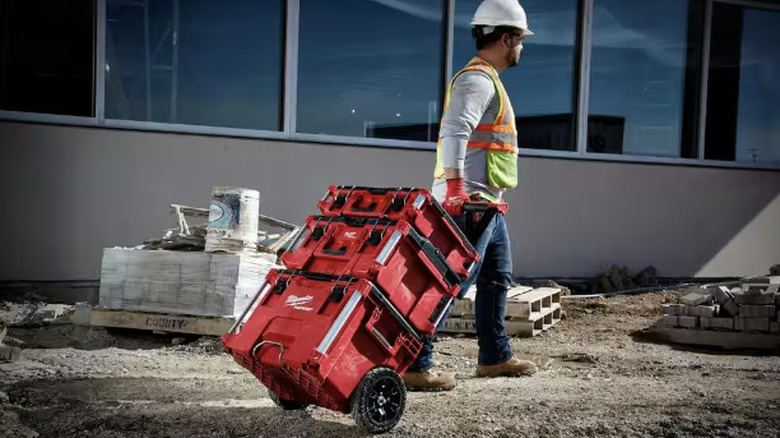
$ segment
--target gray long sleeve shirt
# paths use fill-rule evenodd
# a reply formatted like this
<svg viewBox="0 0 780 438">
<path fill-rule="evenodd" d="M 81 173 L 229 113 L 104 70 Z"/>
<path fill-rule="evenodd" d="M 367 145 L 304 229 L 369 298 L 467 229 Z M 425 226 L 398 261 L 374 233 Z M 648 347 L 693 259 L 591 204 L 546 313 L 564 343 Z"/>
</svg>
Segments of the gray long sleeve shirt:
<svg viewBox="0 0 780 438">
<path fill-rule="evenodd" d="M 485 150 L 467 148 L 468 140 L 478 124 L 492 124 L 496 118 L 500 109 L 500 99 L 493 82 L 486 74 L 475 71 L 468 71 L 461 74 L 455 79 L 451 91 L 449 105 L 443 117 L 440 133 L 441 145 L 441 155 L 444 168 L 462 169 L 464 173 L 464 186 L 467 193 L 483 193 L 501 200 L 504 190 L 490 187 L 487 183 L 487 168 Z M 442 178 L 433 180 L 432 193 L 438 201 L 443 201 L 446 196 L 446 180 Z"/>
</svg>

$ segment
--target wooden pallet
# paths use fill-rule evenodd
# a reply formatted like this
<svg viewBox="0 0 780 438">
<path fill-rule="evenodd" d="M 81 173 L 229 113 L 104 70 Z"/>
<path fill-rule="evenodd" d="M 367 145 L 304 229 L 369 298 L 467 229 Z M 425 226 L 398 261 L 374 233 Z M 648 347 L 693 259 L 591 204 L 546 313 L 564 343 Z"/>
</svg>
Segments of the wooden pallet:
<svg viewBox="0 0 780 438">
<path fill-rule="evenodd" d="M 509 336 L 533 337 L 550 328 L 561 320 L 561 290 L 556 288 L 535 288 L 521 287 L 512 289 L 508 295 L 506 317 L 506 331 Z M 476 333 L 474 318 L 474 303 L 473 294 L 457 302 L 440 331 L 444 333 L 461 333 L 472 334 Z"/>
<path fill-rule="evenodd" d="M 229 317 L 219 317 L 197 316 L 111 309 L 98 307 L 93 307 L 90 312 L 90 324 L 94 326 L 148 330 L 158 332 L 221 336 L 228 332 L 236 319 Z"/>
</svg>

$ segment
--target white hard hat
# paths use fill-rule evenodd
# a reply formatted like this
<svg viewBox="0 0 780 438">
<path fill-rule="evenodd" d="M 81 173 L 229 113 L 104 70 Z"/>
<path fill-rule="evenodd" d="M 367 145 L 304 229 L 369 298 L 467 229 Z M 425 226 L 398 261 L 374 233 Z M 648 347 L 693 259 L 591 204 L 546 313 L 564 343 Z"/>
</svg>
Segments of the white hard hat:
<svg viewBox="0 0 780 438">
<path fill-rule="evenodd" d="M 507 26 L 522 29 L 524 35 L 535 35 L 528 28 L 526 13 L 517 0 L 484 0 L 477 9 L 471 22 L 471 26 L 488 26 L 492 27 L 499 26 Z"/>
</svg>

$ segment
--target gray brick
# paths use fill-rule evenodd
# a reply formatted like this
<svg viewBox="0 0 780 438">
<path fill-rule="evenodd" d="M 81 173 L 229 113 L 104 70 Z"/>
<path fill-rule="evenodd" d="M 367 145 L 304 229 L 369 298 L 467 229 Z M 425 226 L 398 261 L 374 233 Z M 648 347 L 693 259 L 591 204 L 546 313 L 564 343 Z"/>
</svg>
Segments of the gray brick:
<svg viewBox="0 0 780 438">
<path fill-rule="evenodd" d="M 685 310 L 686 306 L 682 304 L 662 304 L 662 311 L 664 315 L 685 315 Z"/>
<path fill-rule="evenodd" d="M 710 327 L 714 329 L 719 329 L 734 330 L 734 318 L 719 317 L 709 318 Z"/>
<path fill-rule="evenodd" d="M 740 316 L 734 318 L 735 328 L 736 330 L 747 331 L 758 331 L 769 332 L 769 325 L 770 321 L 769 318 L 751 318 Z"/>
<path fill-rule="evenodd" d="M 672 327 L 673 327 L 677 326 L 677 322 L 678 318 L 676 315 L 671 315 L 665 314 L 665 316 L 664 314 L 659 322 L 661 326 Z"/>
<path fill-rule="evenodd" d="M 692 306 L 701 305 L 711 305 L 713 302 L 713 296 L 707 293 L 697 292 L 693 292 L 695 293 L 690 293 L 682 297 L 681 302 L 684 304 Z"/>
<path fill-rule="evenodd" d="M 775 298 L 774 294 L 764 293 L 751 295 L 746 293 L 745 293 L 735 295 L 735 300 L 738 304 L 743 305 L 774 305 Z"/>
<path fill-rule="evenodd" d="M 777 313 L 774 304 L 770 305 L 744 305 L 740 306 L 740 316 L 744 317 L 753 318 L 771 318 L 775 317 Z"/>
<path fill-rule="evenodd" d="M 733 296 L 728 288 L 724 286 L 720 286 L 718 287 L 714 287 L 707 290 L 710 292 L 714 299 L 717 303 L 721 304 L 727 301 L 733 301 Z"/>
<path fill-rule="evenodd" d="M 689 316 L 708 317 L 714 317 L 717 313 L 717 306 L 687 306 L 685 310 L 685 315 Z"/>
<path fill-rule="evenodd" d="M 680 327 L 691 328 L 696 328 L 698 324 L 698 317 L 694 316 L 678 316 L 678 324 Z"/>
<path fill-rule="evenodd" d="M 739 306 L 733 301 L 728 301 L 720 304 L 720 316 L 730 316 L 734 317 L 739 315 Z"/>
</svg>

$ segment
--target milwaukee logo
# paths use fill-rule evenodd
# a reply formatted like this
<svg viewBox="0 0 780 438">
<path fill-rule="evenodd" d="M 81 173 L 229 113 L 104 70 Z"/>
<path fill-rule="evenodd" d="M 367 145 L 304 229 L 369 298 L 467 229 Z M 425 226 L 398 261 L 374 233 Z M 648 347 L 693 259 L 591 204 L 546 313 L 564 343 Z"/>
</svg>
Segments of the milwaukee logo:
<svg viewBox="0 0 780 438">
<path fill-rule="evenodd" d="M 357 235 L 357 232 L 353 231 L 349 232 L 345 232 L 344 234 L 345 238 L 352 239 L 356 239 Z"/>
<path fill-rule="evenodd" d="M 312 311 L 314 307 L 307 306 L 313 301 L 314 297 L 313 295 L 302 296 L 290 295 L 287 299 L 285 303 L 285 307 L 292 307 L 297 310 L 306 311 Z"/>
</svg>

